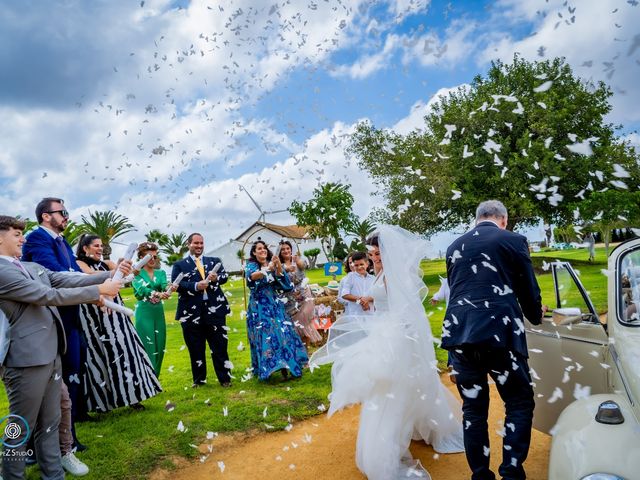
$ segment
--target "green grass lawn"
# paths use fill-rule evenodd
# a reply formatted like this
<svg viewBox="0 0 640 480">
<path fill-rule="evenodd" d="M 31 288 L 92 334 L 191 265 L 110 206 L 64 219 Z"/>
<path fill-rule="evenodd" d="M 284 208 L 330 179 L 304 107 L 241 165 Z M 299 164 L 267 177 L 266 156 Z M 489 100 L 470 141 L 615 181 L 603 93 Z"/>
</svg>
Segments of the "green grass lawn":
<svg viewBox="0 0 640 480">
<path fill-rule="evenodd" d="M 164 392 L 144 402 L 146 410 L 138 413 L 126 407 L 109 413 L 95 415 L 96 421 L 77 424 L 78 436 L 90 448 L 79 456 L 92 469 L 86 479 L 143 479 L 156 467 L 172 468 L 174 456 L 195 457 L 199 454 L 195 447 L 206 440 L 208 432 L 267 431 L 283 429 L 290 423 L 320 413 L 323 405 L 328 407 L 327 395 L 330 391 L 330 368 L 323 367 L 311 373 L 307 370 L 301 379 L 283 382 L 279 378 L 264 384 L 252 378 L 243 382 L 243 377 L 251 367 L 245 324 L 239 315 L 244 310 L 242 280 L 237 278 L 228 282 L 225 289 L 230 296 L 232 315 L 228 318 L 230 359 L 234 365 L 232 389 L 223 389 L 218 386 L 210 361 L 208 367 L 210 384 L 195 390 L 191 388 L 191 376 L 189 359 L 179 324 L 173 319 L 176 306 L 175 296 L 165 303 L 167 323 L 167 348 L 160 379 Z M 604 263 L 579 266 L 581 278 L 599 311 L 606 311 L 606 278 L 600 271 Z M 440 287 L 439 276 L 445 276 L 445 260 L 423 261 L 424 280 L 429 289 L 429 298 Z M 445 305 L 433 306 L 424 302 L 434 336 L 440 338 Z M 544 258 L 571 258 L 578 261 L 589 258 L 585 250 L 534 253 Z M 553 285 L 550 274 L 541 274 L 539 279 L 544 301 L 552 306 Z M 325 285 L 330 280 L 320 269 L 309 271 L 310 282 Z M 123 294 L 126 303 L 132 307 L 136 304 L 130 289 L 124 289 Z M 0 412 L 7 411 L 6 397 L 3 388 L 0 394 Z M 446 364 L 446 352 L 438 348 L 436 352 L 441 365 Z M 40 478 L 36 467 L 29 469 L 28 479 Z M 604 252 L 598 251 L 596 260 L 604 262 Z M 178 431 L 179 421 L 185 426 L 184 431 Z"/>
</svg>

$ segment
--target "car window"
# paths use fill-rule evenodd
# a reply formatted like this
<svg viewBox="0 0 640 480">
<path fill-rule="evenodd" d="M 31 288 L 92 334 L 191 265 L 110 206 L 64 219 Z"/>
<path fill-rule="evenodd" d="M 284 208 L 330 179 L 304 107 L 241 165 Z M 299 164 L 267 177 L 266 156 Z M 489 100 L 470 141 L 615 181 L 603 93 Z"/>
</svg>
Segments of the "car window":
<svg viewBox="0 0 640 480">
<path fill-rule="evenodd" d="M 571 274 L 563 264 L 557 264 L 555 271 L 555 277 L 557 289 L 556 308 L 578 308 L 582 314 L 589 314 L 591 312 L 583 296 Z"/>
<path fill-rule="evenodd" d="M 640 250 L 628 252 L 621 260 L 618 278 L 618 285 L 620 313 L 621 322 L 640 325 Z"/>
</svg>

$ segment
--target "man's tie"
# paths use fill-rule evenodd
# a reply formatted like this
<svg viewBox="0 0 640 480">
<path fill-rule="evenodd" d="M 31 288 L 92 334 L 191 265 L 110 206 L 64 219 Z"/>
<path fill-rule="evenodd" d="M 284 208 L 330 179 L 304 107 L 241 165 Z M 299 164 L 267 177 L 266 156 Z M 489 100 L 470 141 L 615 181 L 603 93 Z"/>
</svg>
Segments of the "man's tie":
<svg viewBox="0 0 640 480">
<path fill-rule="evenodd" d="M 17 266 L 22 272 L 24 274 L 28 277 L 30 278 L 30 276 L 25 268 L 18 259 L 14 259 L 13 262 L 13 264 Z"/>
<path fill-rule="evenodd" d="M 195 260 L 195 263 L 198 270 L 203 280 L 205 279 L 205 272 L 202 264 L 199 257 L 198 259 L 196 256 Z"/>
<path fill-rule="evenodd" d="M 58 235 L 55 239 L 59 249 L 60 249 L 64 256 L 66 260 L 66 265 L 68 270 L 72 270 L 71 265 L 71 260 L 65 244 L 61 235 Z"/>
</svg>

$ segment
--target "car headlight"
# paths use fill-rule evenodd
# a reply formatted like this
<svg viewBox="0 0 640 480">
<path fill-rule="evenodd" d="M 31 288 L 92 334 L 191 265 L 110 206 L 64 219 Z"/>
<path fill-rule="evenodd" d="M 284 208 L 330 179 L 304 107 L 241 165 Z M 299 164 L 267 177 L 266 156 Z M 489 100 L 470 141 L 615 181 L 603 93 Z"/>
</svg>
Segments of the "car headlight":
<svg viewBox="0 0 640 480">
<path fill-rule="evenodd" d="M 581 480 L 625 480 L 624 478 L 617 475 L 604 473 L 593 473 L 581 478 Z"/>
</svg>

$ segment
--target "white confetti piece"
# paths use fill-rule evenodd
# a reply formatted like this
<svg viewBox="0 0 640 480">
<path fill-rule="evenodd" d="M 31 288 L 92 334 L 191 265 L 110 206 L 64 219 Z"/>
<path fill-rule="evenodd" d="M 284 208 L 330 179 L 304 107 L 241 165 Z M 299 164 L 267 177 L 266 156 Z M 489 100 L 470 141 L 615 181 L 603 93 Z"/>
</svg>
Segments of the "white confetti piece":
<svg viewBox="0 0 640 480">
<path fill-rule="evenodd" d="M 479 393 L 482 389 L 482 387 L 474 384 L 473 388 L 467 389 L 466 389 L 462 387 L 462 392 L 464 396 L 470 399 L 474 399 L 478 397 Z"/>
<path fill-rule="evenodd" d="M 563 398 L 563 394 L 562 390 L 558 387 L 556 387 L 553 392 L 551 397 L 546 401 L 549 403 L 554 403 L 558 400 Z"/>
</svg>

